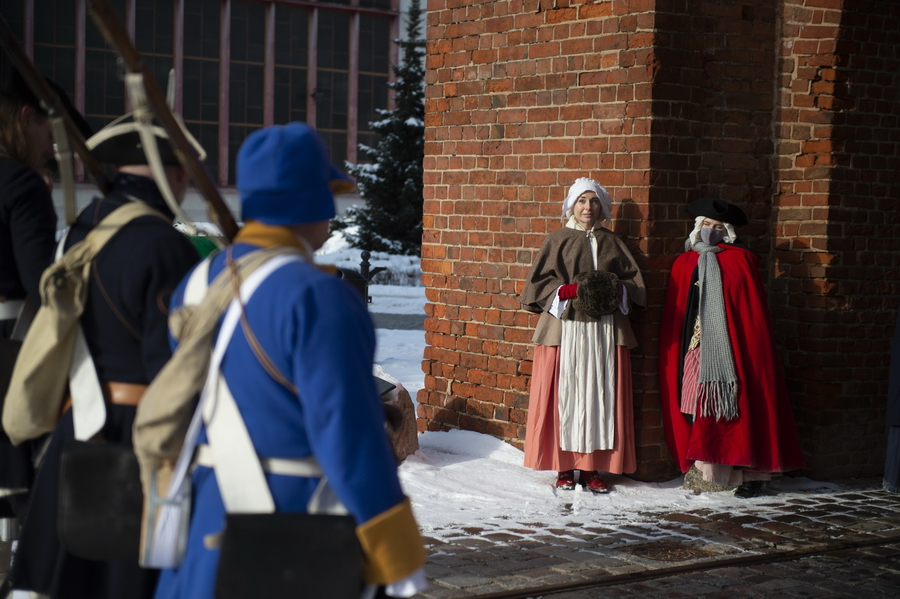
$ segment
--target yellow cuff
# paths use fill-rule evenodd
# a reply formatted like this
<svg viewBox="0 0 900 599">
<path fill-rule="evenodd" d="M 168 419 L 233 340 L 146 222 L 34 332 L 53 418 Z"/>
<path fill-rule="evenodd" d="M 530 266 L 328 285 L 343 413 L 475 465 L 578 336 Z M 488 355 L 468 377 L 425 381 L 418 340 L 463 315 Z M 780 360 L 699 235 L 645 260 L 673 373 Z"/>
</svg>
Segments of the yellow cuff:
<svg viewBox="0 0 900 599">
<path fill-rule="evenodd" d="M 371 584 L 387 584 L 404 578 L 413 573 L 425 563 L 427 556 L 412 510 L 410 501 L 407 497 L 403 502 L 386 511 L 379 514 L 355 529 L 364 553 L 363 570 L 365 581 Z"/>
</svg>

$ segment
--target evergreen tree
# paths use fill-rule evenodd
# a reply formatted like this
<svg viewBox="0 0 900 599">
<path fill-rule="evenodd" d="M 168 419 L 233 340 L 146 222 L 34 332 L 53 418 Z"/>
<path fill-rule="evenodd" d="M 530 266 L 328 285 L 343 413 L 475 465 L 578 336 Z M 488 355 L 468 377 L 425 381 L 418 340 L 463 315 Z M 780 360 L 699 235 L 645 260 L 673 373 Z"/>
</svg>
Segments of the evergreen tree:
<svg viewBox="0 0 900 599">
<path fill-rule="evenodd" d="M 415 256 L 421 252 L 423 194 L 424 122 L 424 56 L 425 40 L 420 37 L 421 10 L 419 0 L 412 0 L 407 15 L 406 40 L 394 40 L 402 50 L 402 64 L 392 66 L 396 81 L 387 85 L 395 91 L 395 108 L 391 110 L 377 110 L 381 120 L 369 124 L 371 129 L 380 136 L 374 148 L 360 144 L 359 148 L 363 155 L 373 162 L 367 164 L 347 164 L 348 171 L 356 179 L 360 195 L 366 200 L 367 206 L 349 210 L 345 224 L 359 226 L 355 234 L 344 233 L 353 247 L 371 251 L 381 251 Z"/>
</svg>

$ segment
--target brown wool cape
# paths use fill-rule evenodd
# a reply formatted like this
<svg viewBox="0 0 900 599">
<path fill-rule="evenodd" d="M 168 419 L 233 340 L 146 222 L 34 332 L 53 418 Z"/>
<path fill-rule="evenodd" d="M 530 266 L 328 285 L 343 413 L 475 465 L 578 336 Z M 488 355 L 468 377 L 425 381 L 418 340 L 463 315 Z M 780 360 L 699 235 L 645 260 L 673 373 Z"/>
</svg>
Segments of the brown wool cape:
<svg viewBox="0 0 900 599">
<path fill-rule="evenodd" d="M 535 331 L 533 342 L 540 345 L 559 346 L 561 337 L 561 321 L 547 312 L 560 285 L 573 283 L 577 274 L 594 269 L 592 260 L 590 240 L 583 230 L 564 227 L 550 233 L 543 243 L 528 275 L 521 298 L 522 307 L 529 312 L 543 313 Z M 609 271 L 617 275 L 633 303 L 642 306 L 646 306 L 646 291 L 642 275 L 631 253 L 623 241 L 614 233 L 597 225 L 593 231 L 598 247 L 597 270 Z M 615 314 L 616 344 L 630 348 L 637 345 L 628 317 L 617 310 Z M 569 301 L 562 318 L 590 323 L 596 319 L 577 311 Z"/>
</svg>

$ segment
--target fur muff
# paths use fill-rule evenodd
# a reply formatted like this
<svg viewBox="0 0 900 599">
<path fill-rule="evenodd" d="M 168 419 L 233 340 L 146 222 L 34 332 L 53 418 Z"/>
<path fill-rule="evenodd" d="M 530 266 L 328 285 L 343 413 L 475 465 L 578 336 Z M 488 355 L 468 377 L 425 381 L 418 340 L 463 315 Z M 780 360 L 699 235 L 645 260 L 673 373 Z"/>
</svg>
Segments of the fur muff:
<svg viewBox="0 0 900 599">
<path fill-rule="evenodd" d="M 580 273 L 575 277 L 575 281 L 578 285 L 576 297 L 573 304 L 575 309 L 594 318 L 613 313 L 617 310 L 621 299 L 621 292 L 619 278 L 612 272 L 595 270 Z"/>
</svg>

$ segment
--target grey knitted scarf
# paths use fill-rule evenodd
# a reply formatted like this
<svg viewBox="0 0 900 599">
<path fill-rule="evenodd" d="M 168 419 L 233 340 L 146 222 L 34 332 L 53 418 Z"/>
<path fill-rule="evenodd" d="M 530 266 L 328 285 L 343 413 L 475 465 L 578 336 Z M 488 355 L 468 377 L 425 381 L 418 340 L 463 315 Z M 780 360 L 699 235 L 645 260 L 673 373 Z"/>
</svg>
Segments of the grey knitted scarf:
<svg viewBox="0 0 900 599">
<path fill-rule="evenodd" d="M 700 302 L 699 306 L 701 339 L 700 346 L 700 368 L 698 384 L 697 413 L 704 417 L 713 417 L 717 420 L 731 420 L 738 417 L 738 404 L 737 397 L 738 383 L 734 365 L 726 316 L 721 273 L 716 255 L 722 248 L 699 241 L 692 246 L 688 240 L 684 249 L 699 252 L 698 270 L 700 289 Z"/>
</svg>

